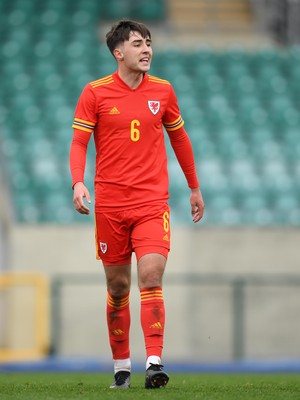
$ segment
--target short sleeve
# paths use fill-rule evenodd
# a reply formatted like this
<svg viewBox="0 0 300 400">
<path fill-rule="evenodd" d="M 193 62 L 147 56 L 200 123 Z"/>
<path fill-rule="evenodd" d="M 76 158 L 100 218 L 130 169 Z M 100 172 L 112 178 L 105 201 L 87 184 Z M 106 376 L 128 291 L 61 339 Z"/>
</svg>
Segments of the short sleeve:
<svg viewBox="0 0 300 400">
<path fill-rule="evenodd" d="M 72 127 L 86 132 L 93 133 L 94 129 L 97 122 L 96 105 L 96 100 L 95 95 L 91 86 L 88 83 L 83 90 L 79 98 L 75 111 L 74 117 L 74 121 Z"/>
</svg>

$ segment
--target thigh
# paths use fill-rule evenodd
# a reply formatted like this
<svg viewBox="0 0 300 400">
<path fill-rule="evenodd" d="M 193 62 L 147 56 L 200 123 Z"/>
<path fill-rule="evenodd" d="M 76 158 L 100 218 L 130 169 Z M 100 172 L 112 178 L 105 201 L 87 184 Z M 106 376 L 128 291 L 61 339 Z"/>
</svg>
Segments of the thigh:
<svg viewBox="0 0 300 400">
<path fill-rule="evenodd" d="M 163 203 L 150 206 L 142 207 L 135 210 L 135 221 L 132 228 L 131 237 L 132 246 L 136 254 L 137 260 L 139 261 L 141 257 L 147 254 L 160 254 L 167 258 L 170 247 L 170 220 L 169 216 L 170 210 L 167 203 Z"/>
<path fill-rule="evenodd" d="M 138 262 L 138 284 L 140 289 L 146 288 L 157 287 L 162 287 L 162 280 L 167 260 L 162 254 L 153 253 L 149 253 L 141 257 Z"/>
<path fill-rule="evenodd" d="M 127 265 L 131 263 L 131 259 L 132 249 L 130 235 L 130 230 L 127 225 L 123 212 L 115 212 L 111 213 L 95 213 L 95 228 L 96 254 L 97 258 L 102 260 L 102 261 L 105 266 L 112 265 Z"/>
</svg>

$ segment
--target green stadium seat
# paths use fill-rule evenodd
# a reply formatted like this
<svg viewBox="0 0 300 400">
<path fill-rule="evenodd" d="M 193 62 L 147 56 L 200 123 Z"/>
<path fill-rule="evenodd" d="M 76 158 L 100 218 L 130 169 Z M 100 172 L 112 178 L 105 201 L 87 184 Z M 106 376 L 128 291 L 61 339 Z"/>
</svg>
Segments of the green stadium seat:
<svg viewBox="0 0 300 400">
<path fill-rule="evenodd" d="M 26 67 L 21 63 L 19 58 L 17 57 L 13 57 L 12 59 L 8 59 L 1 64 L 0 63 L 0 67 L 2 71 L 3 76 L 5 77 L 5 81 L 8 81 L 8 83 L 18 74 L 23 73 L 26 71 Z M 5 84 L 4 80 L 3 79 L 1 85 Z"/>
<path fill-rule="evenodd" d="M 73 216 L 74 211 L 72 201 L 72 191 L 70 187 L 70 193 L 62 192 L 49 192 L 47 196 L 42 203 L 41 212 L 41 216 L 42 222 L 51 222 L 68 223 L 72 222 Z"/>
<path fill-rule="evenodd" d="M 104 19 L 112 20 L 116 20 L 124 18 L 130 18 L 131 12 L 131 6 L 129 1 L 119 0 L 110 0 L 109 2 L 105 2 L 105 4 L 102 11 L 101 17 Z"/>
<path fill-rule="evenodd" d="M 233 63 L 233 64 L 227 66 L 227 70 L 223 70 L 222 73 L 226 78 L 226 79 L 235 80 L 240 80 L 241 78 L 250 76 L 249 73 L 249 71 L 246 64 Z"/>
<path fill-rule="evenodd" d="M 42 34 L 41 39 L 44 41 L 49 42 L 53 45 L 55 49 L 60 46 L 61 46 L 61 43 L 62 39 L 60 31 L 57 29 L 45 29 Z M 57 62 L 59 60 L 53 60 Z"/>
<path fill-rule="evenodd" d="M 194 73 L 197 73 L 198 70 L 203 68 L 204 65 L 207 69 L 209 65 L 216 72 L 215 59 L 214 53 L 210 47 L 207 46 L 205 47 L 193 50 L 185 56 L 187 66 L 193 66 L 194 68 Z"/>
<path fill-rule="evenodd" d="M 17 197 L 14 200 L 15 209 L 17 220 L 22 223 L 31 223 L 40 222 L 41 212 L 39 208 L 36 203 L 35 193 L 32 193 L 32 191 L 28 190 L 23 195 L 21 194 Z"/>
<path fill-rule="evenodd" d="M 26 194 L 31 191 L 32 191 L 32 185 L 31 187 L 32 180 L 29 172 L 26 173 L 24 170 L 19 170 L 17 173 L 16 171 L 11 181 L 11 186 L 12 190 L 20 194 L 20 196 L 24 193 Z M 34 200 L 33 203 L 34 205 Z M 24 165 L 23 168 L 24 169 Z"/>
<path fill-rule="evenodd" d="M 62 18 L 63 14 L 62 10 L 57 9 L 54 7 L 50 8 L 46 8 L 44 12 L 41 15 L 40 19 L 43 26 L 48 27 L 46 28 L 51 28 L 52 32 L 58 32 L 58 28 L 60 23 L 62 23 Z"/>
<path fill-rule="evenodd" d="M 69 6 L 67 2 L 62 2 L 59 0 L 44 0 L 43 5 L 45 10 L 53 10 L 58 12 L 62 14 L 62 15 L 66 15 L 68 11 L 68 6 Z M 76 0 L 73 0 L 72 3 L 75 4 L 76 4 Z"/>
<path fill-rule="evenodd" d="M 139 21 L 139 20 L 144 21 L 158 21 L 164 19 L 166 16 L 166 5 L 164 0 L 141 0 L 137 2 L 133 2 L 132 7 L 132 17 Z"/>
<path fill-rule="evenodd" d="M 13 10 L 20 10 L 26 14 L 27 15 L 33 15 L 33 14 L 35 10 L 35 3 L 34 1 L 30 1 L 14 0 L 13 3 Z"/>
<path fill-rule="evenodd" d="M 74 5 L 74 9 L 80 10 L 84 10 L 95 18 L 99 18 L 102 12 L 105 7 L 105 2 L 101 1 L 87 0 L 78 0 L 73 3 Z"/>
<path fill-rule="evenodd" d="M 145 21 L 157 21 L 165 18 L 166 13 L 165 0 L 141 0 L 138 2 L 130 0 L 112 0 L 104 3 L 101 11 L 101 15 L 102 19 L 115 20 L 123 18 L 128 18 Z"/>
<path fill-rule="evenodd" d="M 248 213 L 250 214 L 243 213 L 244 218 L 242 222 L 248 225 L 256 226 L 260 227 L 261 226 L 270 226 L 275 225 L 275 215 L 274 211 L 268 208 L 259 208 L 254 211 L 253 210 L 253 214 Z"/>
<path fill-rule="evenodd" d="M 211 62 L 205 62 L 201 64 L 198 64 L 196 68 L 194 73 L 195 81 L 200 84 L 201 82 L 205 82 L 208 79 L 220 79 L 220 77 L 213 63 Z"/>
<path fill-rule="evenodd" d="M 297 69 L 296 66 L 299 66 L 300 58 L 300 52 L 299 47 L 295 46 L 296 47 L 291 47 L 289 50 L 289 63 L 292 67 Z"/>
<path fill-rule="evenodd" d="M 227 226 L 231 226 L 240 225 L 241 221 L 241 217 L 240 212 L 237 208 L 231 207 L 229 207 L 224 209 L 220 209 L 218 213 L 217 214 L 217 219 L 216 223 L 220 225 Z"/>
</svg>

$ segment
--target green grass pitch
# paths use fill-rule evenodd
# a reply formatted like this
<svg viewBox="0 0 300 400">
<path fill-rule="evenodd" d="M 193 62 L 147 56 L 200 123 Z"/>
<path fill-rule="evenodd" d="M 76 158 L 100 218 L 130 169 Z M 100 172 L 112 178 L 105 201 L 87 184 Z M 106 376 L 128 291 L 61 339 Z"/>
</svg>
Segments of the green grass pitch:
<svg viewBox="0 0 300 400">
<path fill-rule="evenodd" d="M 108 388 L 112 380 L 112 374 L 54 373 L 1 373 L 0 378 L 0 399 L 29 400 L 62 400 L 66 399 L 103 400 L 109 399 L 114 400 L 130 399 L 139 400 L 153 399 L 188 400 L 192 399 L 215 400 L 236 400 L 240 399 L 247 400 L 283 400 L 300 399 L 300 375 L 294 374 L 259 374 L 182 374 L 170 373 L 170 382 L 166 388 L 155 390 L 147 390 L 143 388 L 144 380 L 144 374 L 132 374 L 131 390 L 113 390 Z"/>
</svg>

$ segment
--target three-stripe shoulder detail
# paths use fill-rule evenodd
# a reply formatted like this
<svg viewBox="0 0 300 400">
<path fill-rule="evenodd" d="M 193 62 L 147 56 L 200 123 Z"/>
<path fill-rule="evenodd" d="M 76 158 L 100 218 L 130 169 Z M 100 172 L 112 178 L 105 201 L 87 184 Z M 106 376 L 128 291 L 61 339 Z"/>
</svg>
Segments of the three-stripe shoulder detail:
<svg viewBox="0 0 300 400">
<path fill-rule="evenodd" d="M 90 82 L 90 86 L 93 88 L 100 87 L 98 86 L 108 85 L 114 82 L 112 75 L 110 75 L 108 76 L 103 78 Z"/>
<path fill-rule="evenodd" d="M 153 76 L 149 75 L 148 78 L 149 82 L 151 82 L 161 84 L 170 85 L 170 82 L 166 80 Z"/>
</svg>

